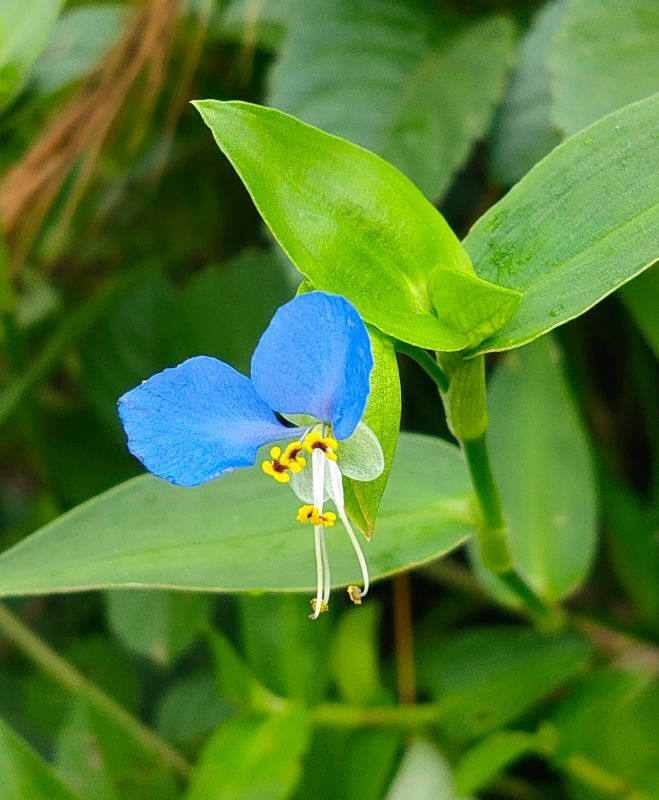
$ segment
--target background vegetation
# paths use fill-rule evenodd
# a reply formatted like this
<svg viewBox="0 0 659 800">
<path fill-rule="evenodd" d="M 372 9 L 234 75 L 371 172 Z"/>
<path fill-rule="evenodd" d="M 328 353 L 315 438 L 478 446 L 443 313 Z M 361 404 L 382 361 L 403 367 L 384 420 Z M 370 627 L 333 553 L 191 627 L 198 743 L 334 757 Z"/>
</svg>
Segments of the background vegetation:
<svg viewBox="0 0 659 800">
<path fill-rule="evenodd" d="M 550 338 L 490 361 L 492 456 L 512 525 L 530 544 L 530 563 L 559 594 L 571 590 L 568 632 L 543 632 L 489 595 L 461 552 L 378 586 L 361 610 L 339 603 L 314 626 L 306 618 L 307 599 L 296 595 L 230 596 L 112 591 L 11 601 L 0 610 L 0 792 L 6 798 L 160 800 L 378 798 L 646 799 L 659 796 L 659 693 L 657 689 L 659 614 L 659 275 L 654 267 Z M 609 112 L 648 95 L 659 88 L 659 7 L 655 0 L 555 0 L 550 3 L 429 0 L 148 0 L 132 3 L 3 0 L 0 9 L 0 215 L 5 236 L 0 263 L 0 544 L 3 550 L 79 503 L 141 471 L 127 451 L 116 413 L 116 397 L 154 372 L 197 353 L 216 355 L 242 370 L 274 309 L 294 293 L 299 277 L 265 230 L 244 188 L 188 101 L 193 98 L 244 99 L 272 105 L 378 152 L 401 169 L 435 202 L 459 236 L 555 145 Z M 417 365 L 401 356 L 404 429 L 449 438 L 434 386 Z"/>
</svg>

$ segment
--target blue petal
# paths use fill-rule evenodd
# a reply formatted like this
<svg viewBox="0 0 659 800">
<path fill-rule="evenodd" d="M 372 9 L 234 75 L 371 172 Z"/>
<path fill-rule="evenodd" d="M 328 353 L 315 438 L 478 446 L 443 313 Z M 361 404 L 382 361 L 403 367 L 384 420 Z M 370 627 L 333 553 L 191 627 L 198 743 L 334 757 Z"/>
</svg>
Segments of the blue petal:
<svg viewBox="0 0 659 800">
<path fill-rule="evenodd" d="M 128 438 L 128 449 L 155 475 L 176 484 L 191 486 L 211 480 L 234 468 L 254 465 L 258 447 L 268 442 L 297 436 L 296 429 L 286 428 L 258 396 L 250 380 L 223 362 L 207 356 L 198 356 L 185 361 L 177 367 L 164 370 L 122 396 L 119 400 L 119 414 Z"/>
<path fill-rule="evenodd" d="M 270 407 L 283 414 L 310 414 L 330 424 L 336 439 L 344 439 L 351 435 L 363 415 L 369 393 L 369 379 L 373 364 L 370 340 L 367 330 L 356 309 L 342 297 L 317 291 L 297 296 L 277 311 L 254 352 L 251 364 L 251 375 L 256 391 Z"/>
</svg>

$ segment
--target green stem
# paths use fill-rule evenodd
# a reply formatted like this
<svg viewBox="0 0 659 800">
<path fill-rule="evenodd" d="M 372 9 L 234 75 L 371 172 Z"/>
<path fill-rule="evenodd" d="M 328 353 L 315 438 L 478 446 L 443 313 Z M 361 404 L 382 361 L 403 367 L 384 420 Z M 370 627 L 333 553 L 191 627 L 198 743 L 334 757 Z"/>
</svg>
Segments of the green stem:
<svg viewBox="0 0 659 800">
<path fill-rule="evenodd" d="M 461 442 L 474 489 L 479 503 L 482 519 L 482 527 L 479 539 L 481 561 L 486 568 L 498 574 L 505 574 L 513 568 L 513 560 L 507 537 L 507 528 L 502 506 L 492 470 L 487 449 L 485 434 L 476 439 Z"/>
<path fill-rule="evenodd" d="M 358 728 L 369 727 L 394 727 L 406 729 L 415 729 L 435 725 L 443 718 L 443 707 L 438 704 L 432 703 L 413 705 L 361 707 L 330 703 L 319 705 L 312 709 L 312 722 L 320 727 Z"/>
<path fill-rule="evenodd" d="M 409 357 L 417 363 L 443 392 L 447 391 L 449 387 L 449 382 L 448 378 L 437 362 L 426 350 L 404 342 L 396 340 L 395 345 L 396 351 L 404 354 Z"/>
<path fill-rule="evenodd" d="M 563 618 L 559 611 L 539 597 L 523 577 L 515 570 L 513 559 L 508 540 L 508 531 L 503 509 L 489 458 L 486 441 L 486 435 L 482 434 L 479 438 L 461 442 L 466 461 L 481 513 L 481 526 L 478 540 L 481 563 L 489 570 L 496 574 L 498 578 L 528 610 L 531 615 L 546 626 L 552 628 L 559 628 L 562 624 Z"/>
<path fill-rule="evenodd" d="M 0 603 L 0 632 L 54 680 L 72 693 L 85 699 L 90 705 L 104 713 L 126 731 L 147 750 L 186 781 L 191 777 L 192 766 L 182 755 L 107 694 L 86 678 L 35 634 L 15 615 Z"/>
</svg>

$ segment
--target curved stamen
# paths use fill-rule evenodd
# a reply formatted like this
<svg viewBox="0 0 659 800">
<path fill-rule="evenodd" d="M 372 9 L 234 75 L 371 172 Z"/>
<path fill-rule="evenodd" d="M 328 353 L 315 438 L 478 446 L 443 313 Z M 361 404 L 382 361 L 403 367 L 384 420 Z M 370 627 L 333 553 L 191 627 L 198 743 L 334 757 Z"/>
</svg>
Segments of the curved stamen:
<svg viewBox="0 0 659 800">
<path fill-rule="evenodd" d="M 314 526 L 315 554 L 316 560 L 317 582 L 317 587 L 316 596 L 312 603 L 313 612 L 308 617 L 313 620 L 318 618 L 322 610 L 324 583 L 324 576 L 325 572 L 324 565 L 322 541 L 322 528 L 319 526 Z"/>
<path fill-rule="evenodd" d="M 329 471 L 333 497 L 339 516 L 346 530 L 358 560 L 364 585 L 362 589 L 353 585 L 349 586 L 347 591 L 352 602 L 356 604 L 361 604 L 362 598 L 366 596 L 369 590 L 370 585 L 367 564 L 358 540 L 348 518 L 345 510 L 341 471 L 335 462 L 329 461 Z"/>
<path fill-rule="evenodd" d="M 329 599 L 331 588 L 330 563 L 323 529 L 321 527 L 320 532 L 321 545 L 325 569 L 324 573 L 323 586 L 323 598 L 322 596 L 321 610 L 327 610 L 329 606 Z M 323 604 L 326 608 L 322 608 Z"/>
</svg>

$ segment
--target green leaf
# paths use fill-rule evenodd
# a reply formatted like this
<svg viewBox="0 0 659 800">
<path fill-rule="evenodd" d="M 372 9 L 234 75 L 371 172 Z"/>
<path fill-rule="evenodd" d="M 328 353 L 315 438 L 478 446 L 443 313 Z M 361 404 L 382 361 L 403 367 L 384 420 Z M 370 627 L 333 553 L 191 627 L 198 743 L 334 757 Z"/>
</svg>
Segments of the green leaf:
<svg viewBox="0 0 659 800">
<path fill-rule="evenodd" d="M 108 622 L 113 633 L 128 649 L 145 656 L 164 666 L 172 665 L 196 640 L 204 627 L 209 611 L 208 596 L 198 594 L 157 591 L 146 591 L 128 592 L 121 590 L 114 590 L 106 593 L 105 599 Z"/>
<path fill-rule="evenodd" d="M 188 747 L 196 754 L 199 747 L 208 734 L 215 730 L 221 722 L 234 713 L 234 709 L 220 695 L 215 677 L 208 671 L 188 673 L 170 686 L 160 698 L 156 712 L 156 729 L 161 736 L 176 745 Z"/>
<path fill-rule="evenodd" d="M 24 85 L 31 66 L 45 45 L 49 35 L 63 4 L 63 0 L 3 0 L 0 10 L 0 110 L 8 104 Z"/>
<path fill-rule="evenodd" d="M 621 298 L 647 342 L 659 359 L 659 303 L 657 299 L 659 295 L 659 266 L 655 265 L 649 269 L 633 281 L 624 286 L 621 292 Z"/>
<path fill-rule="evenodd" d="M 162 277 L 150 278 L 139 285 L 119 303 L 113 305 L 88 335 L 83 353 L 83 387 L 95 410 L 124 443 L 116 409 L 116 401 L 121 394 L 156 372 L 200 353 L 220 358 L 244 373 L 248 373 L 252 351 L 277 307 L 290 298 L 291 290 L 280 262 L 272 250 L 262 252 L 249 249 L 221 265 L 212 265 L 193 276 L 182 290 L 176 292 L 169 281 Z"/>
<path fill-rule="evenodd" d="M 309 591 L 315 580 L 313 545 L 309 533 L 295 522 L 296 500 L 288 488 L 266 478 L 258 467 L 232 472 L 219 480 L 191 489 L 174 486 L 150 476 L 134 479 L 78 507 L 0 556 L 0 596 L 128 586 L 191 589 L 199 591 Z M 435 559 L 457 546 L 473 533 L 469 483 L 462 457 L 456 448 L 426 436 L 403 434 L 379 515 L 378 534 L 365 550 L 373 578 L 381 578 Z M 328 537 L 333 579 L 338 587 L 355 581 L 358 569 L 349 540 L 336 525 Z"/>
<path fill-rule="evenodd" d="M 19 737 L 4 721 L 0 720 L 0 782 L 3 800 L 80 800 L 77 796 L 65 785 L 48 764 Z"/>
<path fill-rule="evenodd" d="M 20 406 L 27 394 L 53 371 L 62 359 L 69 351 L 107 311 L 118 298 L 135 284 L 136 280 L 145 273 L 141 272 L 118 276 L 110 281 L 81 305 L 64 316 L 54 331 L 42 346 L 38 355 L 25 372 L 0 391 L 0 424 L 4 423 Z"/>
<path fill-rule="evenodd" d="M 381 667 L 379 653 L 379 629 L 381 618 L 381 607 L 375 603 L 370 603 L 356 614 L 352 608 L 342 615 L 332 640 L 331 659 L 332 674 L 341 698 L 347 703 L 357 705 L 382 704 L 392 701 L 381 681 Z"/>
<path fill-rule="evenodd" d="M 78 636 L 64 652 L 65 658 L 90 680 L 132 713 L 137 713 L 141 704 L 141 688 L 140 679 L 130 657 L 106 638 L 96 634 L 86 637 Z M 72 705 L 72 696 L 69 690 L 53 682 L 52 678 L 42 672 L 34 672 L 26 676 L 22 690 L 27 714 L 48 734 L 59 728 L 70 713 Z"/>
<path fill-rule="evenodd" d="M 513 47 L 514 33 L 512 24 L 503 15 L 466 24 L 422 3 L 405 0 L 316 0 L 297 3 L 289 21 L 289 34 L 271 76 L 269 104 L 378 153 L 403 171 L 429 198 L 436 199 L 446 191 L 456 170 L 465 162 L 473 144 L 485 133 L 502 90 Z"/>
<path fill-rule="evenodd" d="M 557 126 L 568 134 L 574 133 L 609 112 L 654 93 L 659 83 L 659 5 L 653 0 L 627 0 L 623 3 L 612 0 L 568 0 L 556 38 L 548 58 L 553 98 L 552 119 Z"/>
<path fill-rule="evenodd" d="M 110 718 L 78 699 L 73 706 L 68 718 L 56 737 L 55 758 L 58 771 L 64 778 L 82 797 L 97 800 L 176 800 L 179 796 L 178 784 L 173 775 L 161 766 L 154 756 L 135 740 L 127 739 L 125 727 L 120 727 Z"/>
<path fill-rule="evenodd" d="M 130 15 L 130 10 L 125 5 L 110 2 L 93 5 L 85 5 L 66 10 L 57 20 L 44 50 L 33 66 L 31 77 L 37 91 L 44 93 L 55 91 L 87 75 L 121 36 L 124 27 Z"/>
<path fill-rule="evenodd" d="M 550 116 L 551 90 L 546 60 L 555 33 L 560 23 L 565 5 L 565 0 L 555 0 L 544 5 L 538 13 L 522 41 L 518 64 L 510 82 L 505 98 L 495 120 L 490 143 L 490 165 L 494 176 L 504 184 L 513 184 L 522 178 L 531 167 L 561 142 L 561 134 L 551 126 Z"/>
<path fill-rule="evenodd" d="M 432 272 L 429 278 L 430 291 L 433 305 L 439 318 L 458 332 L 466 336 L 470 347 L 475 346 L 501 328 L 504 323 L 510 318 L 518 306 L 522 296 L 519 292 L 496 285 L 471 274 L 448 270 L 440 267 Z"/>
<path fill-rule="evenodd" d="M 410 744 L 384 800 L 408 800 L 412 798 L 416 800 L 467 800 L 467 798 L 458 798 L 449 764 L 435 746 L 423 739 L 416 739 Z"/>
<path fill-rule="evenodd" d="M 444 709 L 442 724 L 448 735 L 459 741 L 480 736 L 515 720 L 555 689 L 573 678 L 585 668 L 591 650 L 583 640 L 571 634 L 549 637 L 520 626 L 497 626 L 453 633 L 439 641 L 419 644 L 417 655 L 419 686 L 433 695 Z"/>
<path fill-rule="evenodd" d="M 515 565 L 542 597 L 554 602 L 568 595 L 582 584 L 592 565 L 597 541 L 597 504 L 594 469 L 588 439 L 563 373 L 560 353 L 552 340 L 544 339 L 507 356 L 496 372 L 490 391 L 490 444 L 493 467 L 510 527 L 509 538 Z M 485 574 L 486 586 L 502 599 L 509 596 L 492 575 Z"/>
<path fill-rule="evenodd" d="M 556 148 L 475 224 L 464 243 L 481 278 L 523 292 L 522 302 L 506 324 L 478 347 L 478 352 L 514 348 L 581 314 L 658 259 L 659 247 L 653 232 L 659 224 L 659 173 L 656 169 L 657 131 L 659 124 L 659 94 L 609 115 Z"/>
<path fill-rule="evenodd" d="M 620 582 L 647 624 L 654 630 L 659 631 L 659 539 L 656 534 L 659 529 L 659 503 L 655 500 L 654 506 L 645 504 L 637 494 L 606 471 L 602 471 L 600 476 L 603 517 L 606 523 L 606 533 L 612 565 Z"/>
<path fill-rule="evenodd" d="M 279 701 L 271 693 L 256 677 L 228 639 L 219 631 L 215 629 L 208 629 L 208 642 L 210 646 L 216 680 L 220 690 L 221 696 L 237 708 L 248 711 L 253 710 L 270 710 L 273 705 L 277 705 Z"/>
<path fill-rule="evenodd" d="M 204 747 L 188 791 L 184 797 L 188 800 L 282 800 L 289 797 L 300 776 L 302 758 L 309 742 L 309 730 L 307 714 L 301 707 L 291 706 L 282 712 L 263 719 L 254 715 L 245 715 L 228 721 L 222 725 Z"/>
<path fill-rule="evenodd" d="M 659 687 L 651 675 L 624 671 L 617 668 L 608 668 L 589 676 L 563 701 L 555 713 L 552 721 L 558 733 L 558 741 L 554 758 L 558 765 L 573 775 L 574 797 L 583 800 L 602 800 L 606 797 L 637 797 L 641 800 L 648 800 L 656 796 L 656 789 L 659 784 L 659 763 L 656 757 L 656 745 L 659 735 Z M 600 778 L 603 792 L 592 791 L 592 773 Z"/>
<path fill-rule="evenodd" d="M 373 327 L 369 327 L 374 363 L 371 379 L 370 393 L 363 420 L 375 434 L 380 444 L 384 457 L 384 469 L 376 480 L 365 482 L 350 480 L 345 482 L 345 502 L 349 515 L 368 538 L 373 534 L 376 517 L 386 487 L 393 462 L 399 435 L 401 412 L 401 395 L 399 371 L 393 342 Z"/>
<path fill-rule="evenodd" d="M 324 616 L 321 624 L 310 625 L 306 615 L 302 613 L 297 597 L 286 595 L 264 595 L 259 597 L 244 596 L 240 598 L 240 626 L 245 654 L 257 678 L 272 691 L 280 695 L 309 703 L 317 703 L 323 698 L 328 680 L 328 659 L 330 627 L 323 622 L 329 618 Z"/>
<path fill-rule="evenodd" d="M 536 749 L 536 739 L 535 735 L 520 731 L 499 730 L 494 732 L 480 741 L 462 756 L 455 769 L 456 786 L 460 792 L 475 792 L 483 789 L 509 765 Z"/>
<path fill-rule="evenodd" d="M 243 180 L 265 222 L 293 263 L 318 289 L 343 295 L 357 307 L 364 320 L 390 335 L 416 345 L 441 350 L 459 350 L 465 346 L 465 340 L 432 315 L 426 282 L 429 271 L 438 266 L 471 272 L 470 260 L 443 218 L 404 175 L 374 154 L 278 111 L 249 103 L 206 100 L 194 103 L 219 145 Z"/>
<path fill-rule="evenodd" d="M 295 796 L 296 800 L 337 800 L 382 800 L 395 766 L 402 739 L 402 732 L 391 729 L 366 729 L 358 731 L 327 728 L 320 728 L 315 730 L 310 749 L 305 758 L 305 769 Z"/>
</svg>

